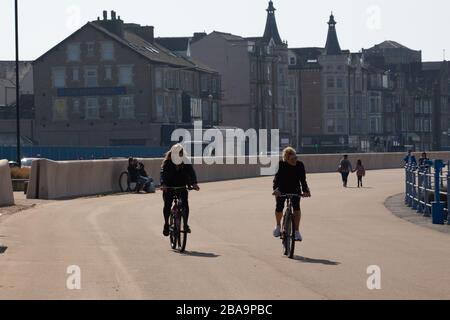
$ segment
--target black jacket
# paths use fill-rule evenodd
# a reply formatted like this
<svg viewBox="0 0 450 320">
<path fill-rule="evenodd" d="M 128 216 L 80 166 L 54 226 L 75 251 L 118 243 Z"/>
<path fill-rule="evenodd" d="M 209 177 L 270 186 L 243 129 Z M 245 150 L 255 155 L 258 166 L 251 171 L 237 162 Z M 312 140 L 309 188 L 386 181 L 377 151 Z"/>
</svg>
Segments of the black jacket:
<svg viewBox="0 0 450 320">
<path fill-rule="evenodd" d="M 129 165 L 128 168 L 129 177 L 131 182 L 137 182 L 139 176 L 139 172 L 136 166 L 134 165 Z"/>
<path fill-rule="evenodd" d="M 197 177 L 194 169 L 192 165 L 188 164 L 181 164 L 180 166 L 176 166 L 171 160 L 168 160 L 163 163 L 163 165 L 160 176 L 160 181 L 161 185 L 168 187 L 183 187 L 195 185 L 197 184 Z"/>
<path fill-rule="evenodd" d="M 282 193 L 290 193 L 295 194 L 306 193 L 310 192 L 306 179 L 306 172 L 304 164 L 298 160 L 296 166 L 290 166 L 287 162 L 281 161 L 279 165 L 279 169 L 275 177 L 273 185 L 274 190 L 278 189 Z"/>
</svg>

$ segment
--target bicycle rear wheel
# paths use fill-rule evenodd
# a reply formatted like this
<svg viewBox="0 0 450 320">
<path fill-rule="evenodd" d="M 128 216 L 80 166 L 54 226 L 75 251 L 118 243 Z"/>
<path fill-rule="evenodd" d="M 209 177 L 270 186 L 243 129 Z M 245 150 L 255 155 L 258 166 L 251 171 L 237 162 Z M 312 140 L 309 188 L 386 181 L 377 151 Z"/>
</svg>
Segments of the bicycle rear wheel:
<svg viewBox="0 0 450 320">
<path fill-rule="evenodd" d="M 291 231 L 290 242 L 289 253 L 288 257 L 291 259 L 293 259 L 294 258 L 296 242 L 295 239 L 295 232 L 294 217 L 292 214 L 290 217 L 290 222 L 292 233 Z"/>
<path fill-rule="evenodd" d="M 129 177 L 128 172 L 122 172 L 119 179 L 119 186 L 122 193 L 127 192 L 129 192 Z"/>
</svg>

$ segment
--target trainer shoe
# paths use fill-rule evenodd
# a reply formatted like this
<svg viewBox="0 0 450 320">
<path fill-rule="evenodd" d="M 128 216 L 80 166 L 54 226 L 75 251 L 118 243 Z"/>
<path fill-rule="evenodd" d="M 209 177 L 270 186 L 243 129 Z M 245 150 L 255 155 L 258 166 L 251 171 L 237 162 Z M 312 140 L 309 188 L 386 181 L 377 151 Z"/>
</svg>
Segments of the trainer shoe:
<svg viewBox="0 0 450 320">
<path fill-rule="evenodd" d="M 275 230 L 273 232 L 273 236 L 277 238 L 281 237 L 281 227 L 279 226 L 277 226 Z"/>
<path fill-rule="evenodd" d="M 167 224 L 165 224 L 164 227 L 163 235 L 166 237 L 168 237 L 170 234 L 170 226 Z"/>
<path fill-rule="evenodd" d="M 299 231 L 296 231 L 295 234 L 295 241 L 299 241 L 299 242 L 303 241 L 302 237 Z"/>
</svg>

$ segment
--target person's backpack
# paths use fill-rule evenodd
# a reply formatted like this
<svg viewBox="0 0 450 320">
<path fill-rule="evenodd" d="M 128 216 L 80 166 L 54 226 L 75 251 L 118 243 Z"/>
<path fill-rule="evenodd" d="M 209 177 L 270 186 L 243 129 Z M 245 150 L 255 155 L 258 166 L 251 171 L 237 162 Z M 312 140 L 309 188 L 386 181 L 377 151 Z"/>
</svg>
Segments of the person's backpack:
<svg viewBox="0 0 450 320">
<path fill-rule="evenodd" d="M 148 193 L 156 193 L 156 187 L 153 179 L 151 177 L 149 183 L 147 183 L 144 189 L 145 192 Z"/>
</svg>

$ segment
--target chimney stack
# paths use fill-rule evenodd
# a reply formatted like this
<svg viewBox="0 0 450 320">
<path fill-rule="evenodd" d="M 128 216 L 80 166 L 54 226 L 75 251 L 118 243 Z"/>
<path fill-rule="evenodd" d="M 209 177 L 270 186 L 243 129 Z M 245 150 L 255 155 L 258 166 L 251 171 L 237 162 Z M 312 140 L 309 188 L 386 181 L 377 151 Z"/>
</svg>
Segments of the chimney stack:
<svg viewBox="0 0 450 320">
<path fill-rule="evenodd" d="M 107 11 L 105 9 L 103 12 L 103 20 L 107 21 L 106 20 L 108 19 L 107 15 Z"/>
<path fill-rule="evenodd" d="M 116 20 L 116 12 L 115 11 L 111 11 L 111 18 L 112 20 Z"/>
</svg>

